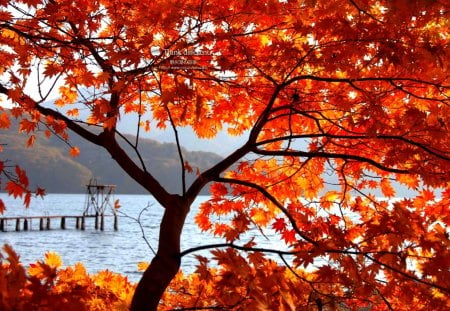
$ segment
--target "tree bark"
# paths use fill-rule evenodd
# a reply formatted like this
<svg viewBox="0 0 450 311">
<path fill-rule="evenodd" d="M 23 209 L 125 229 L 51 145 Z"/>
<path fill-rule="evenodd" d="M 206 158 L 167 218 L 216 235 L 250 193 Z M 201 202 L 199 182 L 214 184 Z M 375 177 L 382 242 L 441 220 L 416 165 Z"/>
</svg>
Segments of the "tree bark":
<svg viewBox="0 0 450 311">
<path fill-rule="evenodd" d="M 188 202 L 178 195 L 173 195 L 170 203 L 165 207 L 165 211 L 161 222 L 158 249 L 157 253 L 138 284 L 134 294 L 130 310 L 133 311 L 144 311 L 157 310 L 158 305 L 163 294 L 171 281 L 175 276 L 179 269 L 180 265 L 180 244 L 181 234 L 190 205 Z"/>
</svg>

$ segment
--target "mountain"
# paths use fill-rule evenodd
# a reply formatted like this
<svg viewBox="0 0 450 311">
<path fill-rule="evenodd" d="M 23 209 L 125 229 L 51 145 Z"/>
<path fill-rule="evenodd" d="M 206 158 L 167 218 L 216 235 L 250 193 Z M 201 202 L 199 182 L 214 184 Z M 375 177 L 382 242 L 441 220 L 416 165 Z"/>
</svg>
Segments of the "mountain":
<svg viewBox="0 0 450 311">
<path fill-rule="evenodd" d="M 98 183 L 117 185 L 116 192 L 134 194 L 147 192 L 123 171 L 107 152 L 102 148 L 85 141 L 74 133 L 70 133 L 70 143 L 80 149 L 80 155 L 76 158 L 70 157 L 68 152 L 69 146 L 58 138 L 54 136 L 47 138 L 41 132 L 37 133 L 33 148 L 26 148 L 28 136 L 17 131 L 18 125 L 14 123 L 9 130 L 0 130 L 0 144 L 5 144 L 1 156 L 2 160 L 8 160 L 7 164 L 12 165 L 18 164 L 25 169 L 32 185 L 45 188 L 48 193 L 85 193 L 85 186 L 91 178 L 96 178 Z M 150 139 L 140 139 L 139 150 L 147 168 L 170 193 L 181 193 L 181 168 L 176 145 L 172 143 L 163 143 Z M 195 171 L 186 176 L 187 184 L 192 183 L 196 176 L 195 172 L 198 168 L 201 172 L 220 161 L 223 157 L 211 152 L 182 150 L 184 158 Z M 122 147 L 132 154 L 132 148 L 123 142 Z M 127 139 L 134 141 L 135 137 L 127 135 Z M 132 157 L 138 164 L 138 156 Z M 208 189 L 204 189 L 205 195 Z"/>
<path fill-rule="evenodd" d="M 210 139 L 199 139 L 191 127 L 178 127 L 178 133 L 183 146 L 190 151 L 208 151 L 213 150 L 221 156 L 225 157 L 244 144 L 248 138 L 248 133 L 245 133 L 239 136 L 232 136 L 227 133 L 226 129 L 219 131 L 215 137 Z M 141 131 L 141 137 L 153 139 L 163 143 L 172 142 L 175 142 L 173 132 L 169 130 L 162 130 L 152 123 L 152 128 L 151 132 L 145 132 Z M 135 115 L 123 114 L 119 124 L 119 128 L 122 133 L 133 134 L 136 132 L 136 124 L 138 123 Z"/>
</svg>

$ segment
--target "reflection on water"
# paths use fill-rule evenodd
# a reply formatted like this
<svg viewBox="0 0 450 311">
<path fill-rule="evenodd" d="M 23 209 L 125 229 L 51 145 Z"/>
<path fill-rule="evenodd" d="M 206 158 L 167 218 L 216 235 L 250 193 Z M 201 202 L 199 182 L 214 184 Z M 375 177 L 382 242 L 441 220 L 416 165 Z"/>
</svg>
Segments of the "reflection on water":
<svg viewBox="0 0 450 311">
<path fill-rule="evenodd" d="M 116 195 L 114 199 L 120 199 L 119 230 L 114 232 L 112 218 L 105 218 L 105 231 L 94 230 L 94 218 L 87 219 L 85 231 L 75 230 L 75 219 L 67 219 L 66 230 L 55 229 L 47 231 L 39 231 L 39 221 L 33 221 L 33 231 L 14 232 L 15 224 L 8 224 L 8 232 L 0 232 L 0 245 L 7 243 L 13 246 L 25 265 L 42 259 L 46 251 L 54 251 L 60 254 L 65 265 L 72 265 L 78 262 L 82 262 L 90 273 L 105 269 L 127 275 L 130 280 L 137 281 L 140 277 L 141 273 L 137 271 L 137 264 L 142 261 L 150 261 L 153 254 L 142 235 L 141 228 L 136 220 L 142 211 L 141 224 L 144 230 L 146 239 L 153 249 L 157 249 L 158 229 L 163 210 L 151 196 L 141 195 Z M 7 211 L 1 216 L 64 215 L 81 215 L 84 209 L 86 199 L 84 194 L 47 194 L 44 199 L 37 198 L 33 200 L 29 209 L 24 208 L 21 201 L 13 199 L 0 192 L 0 198 L 6 203 Z M 194 203 L 183 231 L 181 245 L 182 250 L 201 245 L 219 243 L 224 241 L 199 230 L 193 221 L 198 205 L 203 201 L 207 200 L 208 196 L 201 196 Z M 193 253 L 182 258 L 182 269 L 188 273 L 193 272 L 197 263 Z M 277 242 L 260 238 L 257 246 L 277 248 Z M 59 221 L 55 220 L 52 224 L 51 228 L 59 228 Z M 251 234 L 247 234 L 247 238 L 239 244 L 244 244 L 251 238 Z M 195 254 L 207 255 L 209 251 L 203 251 Z M 270 231 L 265 233 L 267 237 L 273 236 Z M 256 234 L 261 237 L 257 229 Z"/>
<path fill-rule="evenodd" d="M 61 255 L 65 265 L 71 265 L 81 261 L 91 273 L 105 269 L 128 275 L 130 279 L 135 281 L 139 279 L 140 273 L 136 271 L 138 262 L 151 260 L 152 253 L 142 236 L 141 228 L 135 220 L 143 208 L 150 206 L 142 213 L 141 222 L 144 229 L 146 238 L 153 248 L 157 248 L 158 225 L 162 215 L 162 210 L 151 196 L 141 195 L 116 195 L 114 199 L 119 199 L 121 204 L 119 220 L 119 231 L 113 231 L 113 218 L 105 218 L 105 231 L 95 231 L 92 217 L 86 221 L 86 231 L 75 230 L 75 220 L 67 220 L 66 226 L 67 230 L 54 229 L 47 231 L 39 231 L 39 220 L 34 220 L 32 224 L 33 231 L 14 232 L 15 224 L 9 223 L 7 232 L 0 232 L 0 246 L 8 242 L 19 254 L 23 263 L 27 265 L 32 262 L 42 259 L 46 251 L 54 251 Z M 84 194 L 47 194 L 44 199 L 37 198 L 33 200 L 29 209 L 24 208 L 21 201 L 12 199 L 2 192 L 0 198 L 6 203 L 7 211 L 1 216 L 64 215 L 82 215 L 86 199 Z M 200 231 L 193 222 L 194 213 L 193 211 L 188 219 L 182 235 L 182 249 L 207 244 L 220 242 L 220 240 Z M 192 272 L 197 262 L 192 254 L 182 259 L 182 268 L 187 272 Z M 201 201 L 205 200 L 209 197 L 199 197 L 193 207 L 194 211 Z M 53 220 L 51 228 L 59 228 L 59 221 Z"/>
</svg>

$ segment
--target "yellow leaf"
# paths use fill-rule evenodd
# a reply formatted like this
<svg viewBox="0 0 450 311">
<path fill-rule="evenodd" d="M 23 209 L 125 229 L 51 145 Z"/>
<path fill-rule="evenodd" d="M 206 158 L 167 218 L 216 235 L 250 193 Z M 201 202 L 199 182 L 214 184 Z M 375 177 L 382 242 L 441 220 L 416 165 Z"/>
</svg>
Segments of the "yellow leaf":
<svg viewBox="0 0 450 311">
<path fill-rule="evenodd" d="M 62 266 L 62 261 L 60 257 L 57 253 L 53 252 L 47 252 L 45 255 L 45 263 L 49 266 L 53 268 L 58 268 Z"/>
<path fill-rule="evenodd" d="M 59 89 L 60 95 L 61 93 L 60 105 L 70 104 L 75 102 L 78 96 L 77 90 L 75 88 L 63 85 Z"/>
<path fill-rule="evenodd" d="M 142 272 L 146 270 L 148 268 L 149 264 L 148 262 L 139 262 L 138 265 L 138 271 Z"/>
<path fill-rule="evenodd" d="M 264 45 L 265 46 L 270 44 L 271 42 L 271 40 L 269 36 L 267 35 L 262 35 L 261 37 L 261 41 L 262 45 Z"/>
</svg>

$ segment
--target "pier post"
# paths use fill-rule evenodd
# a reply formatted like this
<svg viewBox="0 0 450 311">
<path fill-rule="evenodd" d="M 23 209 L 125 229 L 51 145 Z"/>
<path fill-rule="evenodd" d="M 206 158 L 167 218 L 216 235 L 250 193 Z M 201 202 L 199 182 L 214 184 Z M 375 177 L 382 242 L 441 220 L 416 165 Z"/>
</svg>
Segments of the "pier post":
<svg viewBox="0 0 450 311">
<path fill-rule="evenodd" d="M 80 217 L 76 217 L 76 229 L 80 229 Z"/>
<path fill-rule="evenodd" d="M 96 212 L 95 217 L 95 230 L 98 230 L 98 219 L 99 215 L 98 212 Z"/>
<path fill-rule="evenodd" d="M 61 222 L 60 226 L 62 230 L 65 230 L 66 229 L 65 220 L 66 220 L 64 216 L 62 217 L 61 218 Z"/>
<path fill-rule="evenodd" d="M 85 218 L 86 217 L 82 216 L 81 221 L 81 230 L 85 230 Z"/>
<path fill-rule="evenodd" d="M 24 231 L 28 231 L 28 221 L 25 217 L 24 221 L 23 228 Z"/>
<path fill-rule="evenodd" d="M 104 215 L 102 212 L 101 216 L 101 220 L 100 229 L 102 231 L 104 231 Z"/>
<path fill-rule="evenodd" d="M 40 218 L 39 229 L 41 231 L 45 230 L 44 229 L 44 218 Z"/>
<path fill-rule="evenodd" d="M 16 224 L 15 229 L 16 231 L 20 231 L 20 218 L 17 218 L 16 220 Z"/>
<path fill-rule="evenodd" d="M 114 230 L 117 231 L 118 231 L 118 218 L 116 214 L 114 214 Z"/>
<path fill-rule="evenodd" d="M 51 226 L 50 222 L 50 218 L 47 218 L 46 226 L 46 230 L 50 230 Z"/>
<path fill-rule="evenodd" d="M 5 229 L 5 220 L 2 218 L 0 221 L 0 230 L 3 232 L 7 231 Z"/>
</svg>

